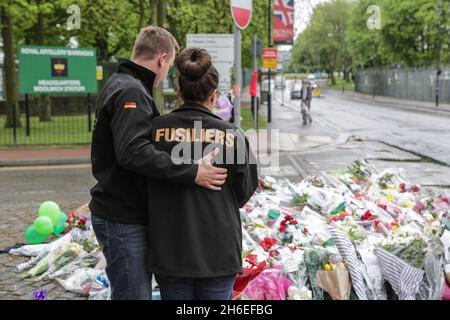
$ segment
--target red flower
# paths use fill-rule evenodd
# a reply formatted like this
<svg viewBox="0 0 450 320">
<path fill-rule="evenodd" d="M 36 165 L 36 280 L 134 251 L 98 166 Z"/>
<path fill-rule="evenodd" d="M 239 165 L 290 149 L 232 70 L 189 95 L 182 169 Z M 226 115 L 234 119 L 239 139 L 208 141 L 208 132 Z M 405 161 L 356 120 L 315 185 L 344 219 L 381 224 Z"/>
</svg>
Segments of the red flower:
<svg viewBox="0 0 450 320">
<path fill-rule="evenodd" d="M 304 233 L 308 233 L 310 231 L 305 227 L 304 226 L 303 231 Z"/>
<path fill-rule="evenodd" d="M 282 226 L 280 226 L 279 231 L 281 232 L 285 232 L 286 228 L 286 226 L 284 225 Z"/>
<path fill-rule="evenodd" d="M 253 267 L 257 265 L 257 256 L 253 254 L 249 254 L 246 258 L 245 260 Z"/>
<path fill-rule="evenodd" d="M 405 183 L 401 183 L 399 187 L 400 187 L 400 192 L 402 193 L 406 192 L 406 184 Z"/>
<path fill-rule="evenodd" d="M 269 256 L 272 257 L 277 255 L 278 254 L 277 250 L 270 250 L 269 252 Z"/>
<path fill-rule="evenodd" d="M 293 225 L 297 225 L 299 223 L 295 220 L 294 220 L 290 223 Z"/>
<path fill-rule="evenodd" d="M 260 244 L 263 249 L 267 251 L 274 246 L 277 242 L 277 240 L 273 238 L 265 238 Z"/>
<path fill-rule="evenodd" d="M 415 193 L 420 192 L 420 187 L 417 186 L 417 185 L 413 185 L 415 186 L 412 186 L 411 191 Z"/>
<path fill-rule="evenodd" d="M 383 210 L 387 211 L 387 205 L 383 204 L 378 204 L 378 207 L 382 208 Z"/>
<path fill-rule="evenodd" d="M 371 210 L 367 210 L 366 212 L 361 218 L 362 221 L 373 220 L 374 218 L 374 217 L 370 211 Z"/>
</svg>

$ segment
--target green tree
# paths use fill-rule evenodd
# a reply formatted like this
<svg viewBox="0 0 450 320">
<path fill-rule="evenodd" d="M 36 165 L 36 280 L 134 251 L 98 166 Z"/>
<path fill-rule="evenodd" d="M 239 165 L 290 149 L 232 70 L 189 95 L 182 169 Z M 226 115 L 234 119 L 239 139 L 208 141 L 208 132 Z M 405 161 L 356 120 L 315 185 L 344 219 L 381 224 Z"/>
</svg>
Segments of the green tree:
<svg viewBox="0 0 450 320">
<path fill-rule="evenodd" d="M 408 66 L 424 66 L 433 64 L 437 55 L 437 42 L 448 43 L 449 39 L 448 33 L 444 38 L 437 27 L 441 17 L 439 16 L 437 8 L 439 0 L 400 0 L 394 1 L 384 0 L 383 8 L 385 13 L 382 18 L 385 20 L 381 31 L 383 42 L 387 49 L 386 51 L 387 59 L 394 64 L 399 63 Z M 443 5 L 447 6 L 448 2 L 442 1 Z"/>
<path fill-rule="evenodd" d="M 337 0 L 333 2 L 320 4 L 314 9 L 310 23 L 304 32 L 297 38 L 292 52 L 293 60 L 291 67 L 296 68 L 302 68 L 309 71 L 317 67 L 325 71 L 330 75 L 332 84 L 335 85 L 335 79 L 334 72 L 341 70 L 346 76 L 351 66 L 351 58 L 349 46 L 347 43 L 346 35 L 349 15 L 352 5 L 348 0 Z"/>
<path fill-rule="evenodd" d="M 191 33 L 233 33 L 233 21 L 230 9 L 230 5 L 229 1 L 212 0 L 173 0 L 169 2 L 167 20 L 167 28 L 175 37 L 183 49 L 186 45 L 186 34 Z M 242 66 L 250 68 L 253 66 L 251 52 L 251 47 L 252 39 L 255 34 L 263 41 L 266 47 L 268 43 L 268 25 L 267 27 L 268 12 L 267 1 L 255 1 L 253 5 L 253 10 L 252 19 L 248 27 L 242 31 Z"/>
<path fill-rule="evenodd" d="M 6 112 L 7 117 L 5 127 L 9 128 L 14 126 L 14 122 L 18 127 L 21 126 L 20 117 L 19 99 L 17 87 L 17 77 L 15 65 L 15 52 L 14 31 L 13 27 L 14 23 L 10 7 L 11 3 L 4 1 L 0 4 L 1 34 L 3 40 L 4 56 L 4 70 L 3 72 L 5 88 Z M 13 118 L 15 113 L 15 119 Z"/>
<path fill-rule="evenodd" d="M 373 0 L 359 0 L 354 5 L 350 13 L 348 29 L 346 36 L 346 41 L 348 45 L 349 52 L 352 57 L 354 68 L 374 67 L 387 64 L 388 62 L 383 51 L 383 44 L 381 34 L 381 29 L 371 28 L 373 29 L 368 28 L 367 22 L 371 14 L 366 11 L 372 5 L 378 5 L 380 9 L 381 26 L 383 26 L 385 11 L 382 6 L 382 0 L 375 1 Z"/>
</svg>

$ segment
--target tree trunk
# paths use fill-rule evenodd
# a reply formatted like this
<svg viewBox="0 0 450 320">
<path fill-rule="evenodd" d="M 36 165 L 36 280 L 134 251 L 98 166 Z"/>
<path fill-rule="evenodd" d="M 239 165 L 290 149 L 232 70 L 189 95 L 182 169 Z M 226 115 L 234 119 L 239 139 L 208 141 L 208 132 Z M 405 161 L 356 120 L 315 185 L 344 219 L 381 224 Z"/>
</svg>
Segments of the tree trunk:
<svg viewBox="0 0 450 320">
<path fill-rule="evenodd" d="M 163 27 L 166 19 L 166 8 L 167 4 L 165 0 L 152 0 L 150 2 L 152 10 L 151 14 L 152 18 L 152 25 Z M 153 97 L 160 111 L 164 112 L 165 108 L 164 101 L 163 87 L 161 82 L 159 85 L 153 88 Z"/>
<path fill-rule="evenodd" d="M 330 71 L 330 73 L 331 85 L 334 86 L 336 85 L 336 81 L 334 73 L 334 70 Z"/>
<path fill-rule="evenodd" d="M 38 7 L 38 11 L 37 20 L 35 27 L 35 40 L 37 45 L 44 45 L 45 41 L 45 22 L 44 15 L 40 8 L 41 0 L 35 0 Z M 39 104 L 39 120 L 42 122 L 47 122 L 51 121 L 51 104 L 50 97 L 46 94 L 40 95 Z"/>
<path fill-rule="evenodd" d="M 350 82 L 349 75 L 349 73 L 345 65 L 344 67 L 344 71 L 343 78 L 345 82 Z"/>
<path fill-rule="evenodd" d="M 17 77 L 15 59 L 15 50 L 13 32 L 13 21 L 7 10 L 7 6 L 0 7 L 1 15 L 1 35 L 3 40 L 4 54 L 4 76 L 6 107 L 6 119 L 5 128 L 12 128 L 15 122 L 16 127 L 21 127 L 20 117 L 19 98 L 17 84 Z M 13 106 L 15 106 L 15 120 L 14 117 L 14 113 Z"/>
<path fill-rule="evenodd" d="M 139 0 L 139 18 L 137 30 L 138 32 L 144 27 L 145 9 L 145 0 Z"/>
<path fill-rule="evenodd" d="M 51 121 L 51 99 L 49 95 L 47 94 L 43 94 L 41 95 L 40 96 L 40 106 L 39 110 L 40 110 L 39 114 L 39 118 L 41 122 L 47 122 Z"/>
<path fill-rule="evenodd" d="M 167 4 L 166 0 L 159 0 L 158 3 L 158 26 L 163 27 L 164 27 L 165 22 L 166 18 L 166 12 Z"/>
<path fill-rule="evenodd" d="M 150 11 L 149 24 L 150 25 L 154 25 L 155 27 L 158 23 L 158 5 L 159 1 L 157 0 L 149 0 Z"/>
</svg>

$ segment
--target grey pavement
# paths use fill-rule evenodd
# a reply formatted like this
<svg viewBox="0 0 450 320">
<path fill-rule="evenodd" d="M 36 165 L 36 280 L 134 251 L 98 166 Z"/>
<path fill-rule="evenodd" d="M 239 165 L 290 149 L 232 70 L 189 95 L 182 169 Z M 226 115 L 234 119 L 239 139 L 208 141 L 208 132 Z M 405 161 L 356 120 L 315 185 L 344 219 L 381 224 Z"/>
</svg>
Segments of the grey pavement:
<svg viewBox="0 0 450 320">
<path fill-rule="evenodd" d="M 297 140 L 307 140 L 313 137 L 320 137 L 322 143 L 311 147 L 280 153 L 285 172 L 291 173 L 291 177 L 295 177 L 294 171 L 299 176 L 329 172 L 338 168 L 350 165 L 354 160 L 364 158 L 381 169 L 390 167 L 403 168 L 408 179 L 424 186 L 430 191 L 446 193 L 450 193 L 450 123 L 450 114 L 412 108 L 397 108 L 389 103 L 374 101 L 368 102 L 363 99 L 356 99 L 332 90 L 326 90 L 321 98 L 313 99 L 312 110 L 313 124 L 306 126 L 301 125 L 300 100 L 290 100 L 289 88 L 292 83 L 288 81 L 284 94 L 284 105 L 282 105 L 282 90 L 275 90 L 270 127 L 285 133 L 298 135 Z M 262 168 L 261 172 L 276 172 L 276 168 Z M 260 110 L 267 115 L 267 106 L 263 105 Z"/>
<path fill-rule="evenodd" d="M 74 165 L 72 166 L 56 166 L 0 168 L 0 217 L 0 250 L 4 250 L 9 247 L 25 243 L 24 232 L 37 216 L 38 207 L 43 201 L 50 200 L 56 201 L 64 212 L 68 213 L 75 210 L 90 199 L 89 190 L 95 182 L 92 176 L 90 166 L 86 165 Z M 47 290 L 47 299 L 75 300 L 87 298 L 76 294 L 65 291 L 62 287 L 55 283 L 34 282 L 30 279 L 20 280 L 20 275 L 14 267 L 28 259 L 24 257 L 12 256 L 0 252 L 0 300 L 15 300 L 32 299 L 34 291 L 40 289 Z"/>
</svg>

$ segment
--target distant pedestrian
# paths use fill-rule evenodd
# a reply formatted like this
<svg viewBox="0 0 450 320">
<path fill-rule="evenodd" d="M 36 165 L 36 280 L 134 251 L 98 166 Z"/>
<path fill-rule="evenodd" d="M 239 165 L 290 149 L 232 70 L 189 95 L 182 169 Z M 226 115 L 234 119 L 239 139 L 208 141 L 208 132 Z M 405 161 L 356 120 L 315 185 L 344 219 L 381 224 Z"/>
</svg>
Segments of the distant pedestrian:
<svg viewBox="0 0 450 320">
<path fill-rule="evenodd" d="M 310 114 L 312 95 L 312 89 L 310 83 L 307 81 L 303 81 L 303 83 L 301 93 L 301 111 L 303 118 L 303 125 L 307 125 L 309 120 L 309 123 L 312 123 L 312 118 Z"/>
</svg>

